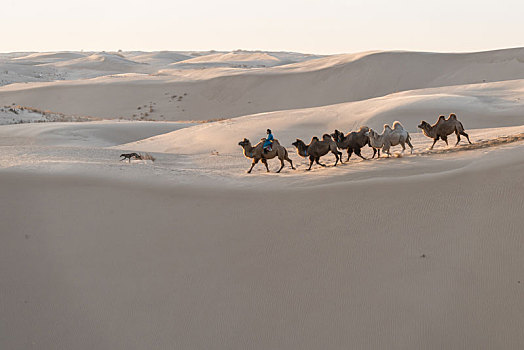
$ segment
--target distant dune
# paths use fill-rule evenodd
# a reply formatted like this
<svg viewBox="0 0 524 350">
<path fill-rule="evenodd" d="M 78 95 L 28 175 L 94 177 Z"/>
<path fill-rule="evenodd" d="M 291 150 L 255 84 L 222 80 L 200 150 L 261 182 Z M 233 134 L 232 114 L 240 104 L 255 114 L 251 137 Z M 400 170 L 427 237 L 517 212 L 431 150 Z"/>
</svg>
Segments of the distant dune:
<svg viewBox="0 0 524 350">
<path fill-rule="evenodd" d="M 106 118 L 120 117 L 133 119 L 140 115 L 137 106 L 154 102 L 156 106 L 154 113 L 148 113 L 148 118 L 159 120 L 203 120 L 215 118 L 234 117 L 261 112 L 323 106 L 327 105 L 368 99 L 402 91 L 435 87 L 493 82 L 524 78 L 524 48 L 462 54 L 403 52 L 377 52 L 358 54 L 329 56 L 281 66 L 255 69 L 243 68 L 215 71 L 223 68 L 196 69 L 194 74 L 189 70 L 169 70 L 160 75 L 147 75 L 162 68 L 135 62 L 113 54 L 98 54 L 57 63 L 56 67 L 64 67 L 99 70 L 98 79 L 51 82 L 43 84 L 14 84 L 0 88 L 0 104 L 20 104 L 70 114 L 83 114 Z M 239 54 L 217 53 L 178 62 L 208 62 L 210 66 Z M 103 71 L 145 73 L 137 76 L 103 76 Z M 242 58 L 268 56 L 263 53 L 250 54 L 242 53 Z"/>
</svg>

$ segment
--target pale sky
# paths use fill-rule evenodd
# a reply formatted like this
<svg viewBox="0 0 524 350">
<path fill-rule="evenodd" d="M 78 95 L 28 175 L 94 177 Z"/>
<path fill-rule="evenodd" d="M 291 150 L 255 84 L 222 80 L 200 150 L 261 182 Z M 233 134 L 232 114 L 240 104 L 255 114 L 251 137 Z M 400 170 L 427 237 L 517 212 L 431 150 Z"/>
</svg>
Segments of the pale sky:
<svg viewBox="0 0 524 350">
<path fill-rule="evenodd" d="M 317 1 L 309 0 L 268 0 L 264 1 L 232 0 L 169 1 L 159 0 L 138 1 L 100 0 L 77 1 L 73 0 L 2 0 L 2 10 L 0 52 L 76 50 L 94 51 L 135 50 L 233 50 L 237 49 L 287 51 L 324 54 L 396 49 L 403 50 L 452 52 L 475 51 L 524 46 L 524 0 L 475 1 L 471 0 L 443 0 L 435 1 L 413 0 L 358 0 L 354 1 L 332 0 Z"/>
</svg>

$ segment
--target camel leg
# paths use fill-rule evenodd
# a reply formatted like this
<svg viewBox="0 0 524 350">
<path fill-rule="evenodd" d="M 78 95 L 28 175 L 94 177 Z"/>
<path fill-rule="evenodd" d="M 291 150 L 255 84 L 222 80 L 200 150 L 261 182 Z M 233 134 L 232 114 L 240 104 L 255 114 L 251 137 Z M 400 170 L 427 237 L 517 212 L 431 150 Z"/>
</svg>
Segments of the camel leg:
<svg viewBox="0 0 524 350">
<path fill-rule="evenodd" d="M 352 148 L 348 148 L 347 151 L 347 155 L 348 153 L 347 161 L 345 162 L 348 162 L 353 152 L 353 149 Z"/>
<path fill-rule="evenodd" d="M 340 152 L 332 152 L 335 156 L 336 157 L 336 161 L 334 166 L 336 166 L 338 164 L 339 158 L 338 153 Z"/>
<path fill-rule="evenodd" d="M 281 166 L 277 172 L 277 173 L 281 173 L 280 172 L 284 166 L 284 158 L 279 158 L 281 162 Z"/>
<path fill-rule="evenodd" d="M 377 159 L 380 158 L 380 149 L 377 149 L 378 154 Z"/>
<path fill-rule="evenodd" d="M 411 154 L 413 154 L 413 146 L 410 141 L 408 138 L 407 143 L 411 150 Z"/>
<path fill-rule="evenodd" d="M 360 148 L 356 148 L 354 152 L 355 152 L 355 154 L 364 160 L 368 160 L 366 158 L 361 155 L 361 150 Z"/>
<path fill-rule="evenodd" d="M 308 171 L 311 170 L 312 165 L 314 161 L 314 157 L 312 156 L 309 157 L 310 161 L 310 164 L 308 169 L 307 169 Z"/>
<path fill-rule="evenodd" d="M 460 142 L 461 138 L 460 140 L 460 133 L 457 131 L 455 131 L 456 137 L 457 135 L 457 140 L 455 146 L 458 146 Z"/>
<path fill-rule="evenodd" d="M 262 163 L 265 165 L 267 172 L 270 172 L 270 169 L 269 171 L 267 160 L 263 158 L 262 160 L 261 158 Z"/>
<path fill-rule="evenodd" d="M 462 131 L 461 130 L 460 134 L 466 137 L 470 145 L 471 144 L 472 144 L 469 138 L 469 136 L 466 132 Z"/>
<path fill-rule="evenodd" d="M 430 150 L 432 150 L 436 142 L 438 141 L 439 137 L 438 135 L 437 138 L 435 138 L 433 143 L 431 147 L 430 146 Z"/>
<path fill-rule="evenodd" d="M 377 149 L 373 147 L 373 153 L 372 160 L 374 158 L 377 152 Z"/>
<path fill-rule="evenodd" d="M 316 157 L 315 160 L 315 162 L 319 165 L 323 167 L 326 167 L 326 165 L 319 162 L 320 157 Z"/>
<path fill-rule="evenodd" d="M 403 141 L 402 143 L 401 141 L 400 146 L 402 146 L 402 151 L 400 151 L 401 155 L 402 153 L 403 155 L 406 150 L 406 145 Z"/>
<path fill-rule="evenodd" d="M 294 168 L 293 163 L 291 159 L 286 155 L 285 160 L 287 160 L 290 164 L 292 169 L 295 170 L 295 166 Z"/>
<path fill-rule="evenodd" d="M 446 145 L 449 146 L 448 139 L 447 141 L 447 136 L 441 136 L 442 140 L 445 141 Z"/>
<path fill-rule="evenodd" d="M 247 173 L 251 173 L 252 170 L 254 166 L 258 163 L 259 159 L 253 159 L 253 160 L 252 164 L 250 168 L 247 172 Z"/>
</svg>

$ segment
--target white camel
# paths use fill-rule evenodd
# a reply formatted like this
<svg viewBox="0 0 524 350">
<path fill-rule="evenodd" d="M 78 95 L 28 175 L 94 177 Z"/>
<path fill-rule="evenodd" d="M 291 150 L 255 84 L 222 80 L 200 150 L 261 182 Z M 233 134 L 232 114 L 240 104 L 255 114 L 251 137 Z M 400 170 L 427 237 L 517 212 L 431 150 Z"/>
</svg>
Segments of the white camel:
<svg viewBox="0 0 524 350">
<path fill-rule="evenodd" d="M 390 150 L 391 146 L 395 146 L 400 144 L 402 147 L 402 152 L 403 154 L 406 148 L 405 145 L 407 143 L 411 150 L 411 155 L 413 152 L 413 147 L 411 143 L 411 138 L 409 134 L 403 127 L 401 123 L 396 120 L 393 124 L 393 129 L 387 124 L 384 125 L 384 129 L 382 134 L 378 134 L 377 132 L 372 129 L 370 129 L 368 133 L 370 144 L 374 151 L 373 158 L 378 150 L 378 157 L 380 157 L 380 149 L 390 157 Z"/>
</svg>

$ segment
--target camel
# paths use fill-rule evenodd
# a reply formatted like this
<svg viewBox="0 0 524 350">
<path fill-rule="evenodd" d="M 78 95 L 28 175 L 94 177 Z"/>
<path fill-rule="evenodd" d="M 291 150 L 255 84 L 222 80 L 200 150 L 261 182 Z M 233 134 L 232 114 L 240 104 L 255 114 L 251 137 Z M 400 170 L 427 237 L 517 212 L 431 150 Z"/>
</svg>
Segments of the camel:
<svg viewBox="0 0 524 350">
<path fill-rule="evenodd" d="M 456 147 L 460 141 L 460 135 L 465 136 L 470 144 L 471 144 L 468 134 L 464 130 L 464 128 L 461 122 L 457 120 L 456 114 L 450 114 L 448 119 L 441 115 L 438 120 L 434 125 L 431 125 L 425 121 L 421 121 L 420 125 L 418 125 L 418 128 L 422 129 L 423 133 L 428 137 L 433 139 L 434 141 L 430 149 L 432 149 L 439 138 L 446 142 L 446 145 L 449 145 L 446 137 L 454 132 L 457 137 L 457 141 L 455 145 Z"/>
<path fill-rule="evenodd" d="M 246 173 L 251 173 L 254 166 L 260 161 L 264 164 L 268 173 L 269 171 L 267 160 L 272 158 L 278 157 L 281 163 L 281 166 L 277 172 L 278 174 L 284 166 L 284 160 L 288 161 L 291 165 L 291 169 L 295 169 L 293 165 L 292 161 L 288 156 L 288 152 L 285 147 L 281 146 L 277 139 L 273 140 L 272 150 L 264 154 L 263 145 L 265 138 L 262 139 L 259 143 L 254 146 L 253 147 L 248 139 L 244 138 L 243 140 L 238 143 L 243 149 L 245 157 L 253 159 L 251 167 Z"/>
<path fill-rule="evenodd" d="M 403 154 L 406 148 L 405 145 L 407 143 L 411 149 L 411 155 L 413 152 L 413 147 L 410 141 L 411 139 L 410 135 L 403 127 L 400 122 L 396 121 L 393 124 L 393 129 L 387 124 L 384 125 L 384 129 L 382 134 L 378 134 L 377 132 L 372 129 L 370 129 L 368 133 L 370 145 L 373 149 L 374 153 L 372 158 L 374 158 L 377 151 L 378 151 L 378 157 L 380 157 L 380 147 L 390 158 L 390 153 L 389 151 L 391 146 L 395 146 L 400 144 L 402 147 L 402 152 Z"/>
<path fill-rule="evenodd" d="M 336 158 L 335 167 L 338 163 L 340 159 L 342 164 L 342 153 L 338 151 L 337 146 L 329 134 L 323 134 L 323 139 L 321 142 L 317 137 L 313 137 L 309 145 L 306 145 L 302 140 L 298 139 L 291 144 L 296 147 L 298 155 L 305 158 L 309 156 L 310 164 L 308 170 L 310 170 L 314 161 L 321 166 L 325 167 L 326 165 L 319 162 L 320 157 L 324 156 L 329 152 L 333 153 Z"/>
<path fill-rule="evenodd" d="M 348 162 L 353 152 L 360 157 L 365 160 L 367 159 L 361 155 L 361 148 L 368 144 L 369 146 L 369 138 L 366 134 L 370 129 L 366 126 L 361 126 L 358 131 L 350 132 L 346 136 L 341 132 L 337 130 L 331 135 L 336 143 L 339 149 L 347 149 L 348 156 L 347 160 Z"/>
</svg>

